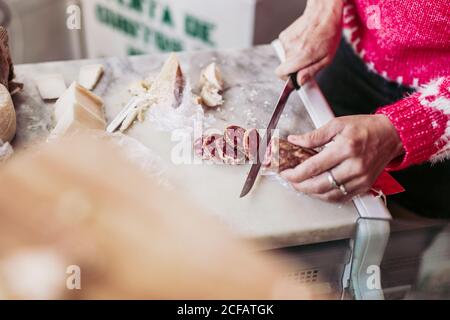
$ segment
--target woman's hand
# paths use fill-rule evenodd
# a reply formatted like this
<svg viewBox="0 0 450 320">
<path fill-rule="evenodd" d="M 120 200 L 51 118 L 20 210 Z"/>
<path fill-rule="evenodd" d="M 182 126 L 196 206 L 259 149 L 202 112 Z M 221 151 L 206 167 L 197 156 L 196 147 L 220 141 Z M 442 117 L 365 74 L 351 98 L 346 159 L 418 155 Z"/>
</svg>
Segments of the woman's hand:
<svg viewBox="0 0 450 320">
<path fill-rule="evenodd" d="M 401 156 L 404 152 L 400 138 L 395 128 L 385 115 L 359 115 L 337 118 L 331 121 L 326 125 L 319 129 L 303 135 L 288 137 L 291 143 L 308 148 L 316 148 L 329 144 L 319 154 L 309 159 L 294 169 L 283 171 L 282 176 L 291 183 L 296 190 L 323 200 L 341 202 L 347 201 L 370 190 L 376 180 L 388 164 L 394 159 Z M 334 188 L 328 179 L 328 172 L 332 173 L 337 183 L 344 186 L 348 193 L 346 196 L 341 190 Z"/>
<path fill-rule="evenodd" d="M 298 78 L 298 83 L 303 84 L 308 80 L 313 77 L 323 68 L 331 63 L 338 48 L 341 36 L 341 27 L 343 4 L 343 0 L 312 0 L 307 2 L 307 6 L 303 15 L 284 31 L 280 34 L 279 38 L 284 48 L 286 55 L 286 61 L 277 68 L 276 72 L 278 76 L 284 79 L 290 74 L 299 71 Z"/>
</svg>

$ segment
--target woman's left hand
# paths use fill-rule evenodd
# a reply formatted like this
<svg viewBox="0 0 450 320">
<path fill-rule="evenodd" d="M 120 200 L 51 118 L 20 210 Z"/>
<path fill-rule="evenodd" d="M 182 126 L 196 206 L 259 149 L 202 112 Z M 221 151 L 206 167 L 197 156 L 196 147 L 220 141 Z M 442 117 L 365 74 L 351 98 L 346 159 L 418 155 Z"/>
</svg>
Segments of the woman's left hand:
<svg viewBox="0 0 450 320">
<path fill-rule="evenodd" d="M 308 148 L 315 148 L 327 145 L 319 154 L 309 159 L 295 168 L 283 172 L 282 177 L 289 181 L 295 189 L 301 192 L 323 200 L 337 202 L 344 202 L 369 191 L 386 166 L 394 159 L 401 156 L 404 152 L 401 140 L 395 128 L 385 115 L 358 115 L 336 118 L 321 128 L 306 134 L 288 137 L 291 143 Z M 335 188 L 329 180 L 329 171 L 339 185 L 343 185 L 348 194 L 339 189 Z"/>
</svg>

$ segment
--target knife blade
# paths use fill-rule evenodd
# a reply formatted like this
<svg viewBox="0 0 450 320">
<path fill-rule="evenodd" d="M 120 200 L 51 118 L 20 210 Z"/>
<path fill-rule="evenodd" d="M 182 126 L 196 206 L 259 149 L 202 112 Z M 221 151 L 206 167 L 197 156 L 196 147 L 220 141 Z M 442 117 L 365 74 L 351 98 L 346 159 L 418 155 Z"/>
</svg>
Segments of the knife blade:
<svg viewBox="0 0 450 320">
<path fill-rule="evenodd" d="M 295 73 L 290 75 L 279 98 L 267 128 L 265 138 L 261 141 L 265 142 L 260 146 L 259 155 L 264 156 L 267 148 L 271 141 L 272 135 L 272 131 L 277 127 L 278 123 L 287 103 L 292 92 L 300 89 L 300 86 L 297 81 L 297 73 Z M 248 175 L 240 196 L 241 199 L 246 196 L 250 192 L 253 187 L 255 183 L 262 165 L 262 159 L 258 159 L 257 163 L 253 164 Z"/>
</svg>

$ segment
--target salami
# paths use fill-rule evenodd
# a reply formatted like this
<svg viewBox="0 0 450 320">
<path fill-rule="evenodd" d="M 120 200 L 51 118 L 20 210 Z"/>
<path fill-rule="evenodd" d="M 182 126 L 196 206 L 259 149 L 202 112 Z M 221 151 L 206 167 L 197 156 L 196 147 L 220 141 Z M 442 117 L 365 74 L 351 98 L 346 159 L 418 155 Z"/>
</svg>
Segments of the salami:
<svg viewBox="0 0 450 320">
<path fill-rule="evenodd" d="M 202 159 L 206 160 L 210 160 L 215 162 L 219 162 L 221 159 L 218 151 L 221 147 L 221 142 L 223 139 L 222 135 L 217 134 L 213 134 L 211 135 L 205 136 L 203 139 L 203 143 L 202 148 L 203 146 L 202 155 Z"/>
<path fill-rule="evenodd" d="M 224 132 L 224 138 L 226 143 L 232 148 L 234 148 L 238 150 L 243 153 L 244 151 L 244 144 L 243 146 L 244 136 L 246 131 L 244 128 L 237 126 L 233 125 L 227 127 Z"/>
<path fill-rule="evenodd" d="M 252 128 L 254 129 L 250 129 L 246 130 L 243 139 L 243 144 L 244 152 L 247 158 L 250 162 L 251 163 L 255 163 L 260 160 L 259 159 L 259 150 L 260 142 L 261 138 L 257 129 Z"/>
<path fill-rule="evenodd" d="M 218 143 L 218 148 L 219 156 L 222 160 L 224 164 L 233 165 L 241 165 L 246 163 L 246 157 L 244 153 L 236 147 L 234 147 L 231 145 L 225 142 L 225 139 L 222 139 L 222 141 Z"/>
<path fill-rule="evenodd" d="M 290 143 L 286 140 L 277 138 L 271 141 L 267 150 L 265 158 L 263 162 L 263 166 L 270 171 L 274 171 L 278 173 L 285 171 L 285 170 L 294 168 L 308 159 L 317 154 L 315 150 L 304 148 Z"/>
<path fill-rule="evenodd" d="M 248 159 L 251 164 L 261 160 L 260 151 L 261 137 L 258 131 L 254 128 L 246 130 L 238 126 L 228 126 L 223 136 L 219 134 L 206 135 L 198 139 L 194 142 L 194 150 L 195 154 L 205 160 L 212 161 L 215 163 L 223 163 L 229 165 L 240 165 L 245 164 Z M 288 169 L 294 168 L 311 157 L 317 154 L 316 150 L 301 147 L 290 143 L 286 139 L 274 138 L 269 145 L 262 162 L 263 167 L 267 170 L 279 173 Z"/>
<path fill-rule="evenodd" d="M 202 137 L 195 140 L 194 143 L 193 147 L 195 155 L 199 156 L 197 157 L 203 158 L 203 137 Z"/>
</svg>

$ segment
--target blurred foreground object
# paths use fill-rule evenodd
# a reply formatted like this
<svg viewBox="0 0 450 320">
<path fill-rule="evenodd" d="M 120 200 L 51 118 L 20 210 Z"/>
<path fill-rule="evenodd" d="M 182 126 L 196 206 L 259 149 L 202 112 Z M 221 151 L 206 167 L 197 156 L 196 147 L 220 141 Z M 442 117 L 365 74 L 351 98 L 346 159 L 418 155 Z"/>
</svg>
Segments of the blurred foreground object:
<svg viewBox="0 0 450 320">
<path fill-rule="evenodd" d="M 180 195 L 171 193 L 120 156 L 120 149 L 104 137 L 68 137 L 17 156 L 0 168 L 0 298 L 62 299 L 69 298 L 94 299 L 120 298 L 131 299 L 222 299 L 311 298 L 305 288 L 292 287 L 279 277 L 285 272 L 283 267 L 276 264 L 268 257 L 258 255 L 253 248 L 232 237 L 227 230 L 203 214 Z M 73 279 L 72 271 L 81 270 L 79 283 Z M 73 284 L 81 289 L 69 290 Z"/>
</svg>

